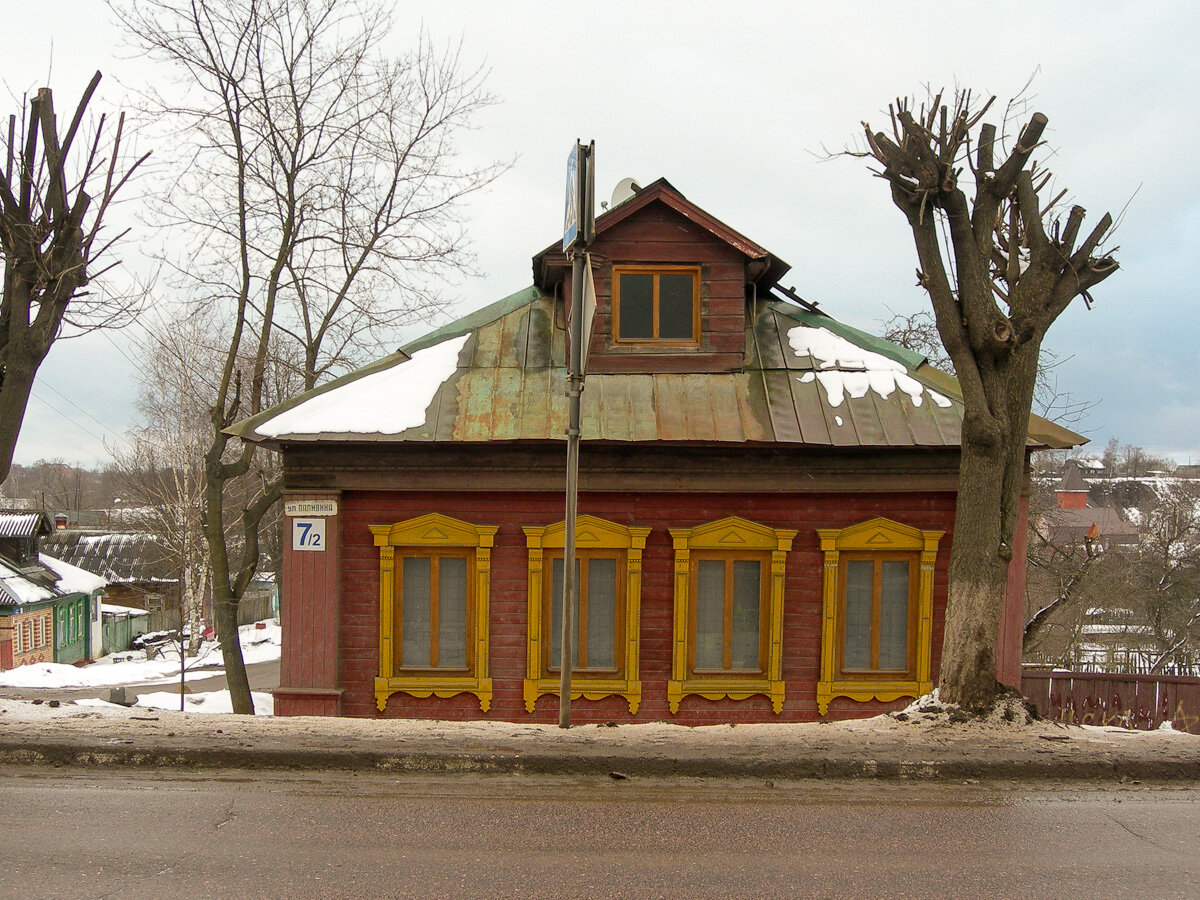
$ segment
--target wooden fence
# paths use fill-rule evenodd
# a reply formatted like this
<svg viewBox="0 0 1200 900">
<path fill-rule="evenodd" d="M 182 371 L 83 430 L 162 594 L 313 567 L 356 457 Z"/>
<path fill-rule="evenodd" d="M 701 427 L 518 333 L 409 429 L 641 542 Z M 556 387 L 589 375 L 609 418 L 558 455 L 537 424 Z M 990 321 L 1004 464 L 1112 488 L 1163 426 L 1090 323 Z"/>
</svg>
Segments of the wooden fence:
<svg viewBox="0 0 1200 900">
<path fill-rule="evenodd" d="M 1075 724 L 1111 725 L 1144 730 L 1155 730 L 1164 722 L 1171 722 L 1175 729 L 1200 735 L 1200 677 L 1067 672 L 1038 667 L 1025 667 L 1022 677 L 1022 691 L 1037 707 L 1040 714 L 1047 719 Z"/>
</svg>

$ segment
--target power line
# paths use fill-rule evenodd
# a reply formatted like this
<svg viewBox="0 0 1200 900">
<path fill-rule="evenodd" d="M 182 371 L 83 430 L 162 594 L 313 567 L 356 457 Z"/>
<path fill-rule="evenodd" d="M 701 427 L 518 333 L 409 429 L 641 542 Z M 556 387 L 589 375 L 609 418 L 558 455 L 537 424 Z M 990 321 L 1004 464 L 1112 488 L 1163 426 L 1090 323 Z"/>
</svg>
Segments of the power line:
<svg viewBox="0 0 1200 900">
<path fill-rule="evenodd" d="M 42 403 L 57 413 L 69 422 L 98 441 L 103 443 L 104 439 L 82 425 L 60 409 L 52 404 L 36 391 L 32 391 L 33 395 Z"/>
<path fill-rule="evenodd" d="M 45 387 L 52 391 L 57 395 L 107 431 L 116 433 L 118 430 L 101 421 L 88 411 L 80 406 L 52 385 L 46 382 L 42 382 L 41 386 Z M 38 397 L 44 402 L 44 398 Z"/>
</svg>

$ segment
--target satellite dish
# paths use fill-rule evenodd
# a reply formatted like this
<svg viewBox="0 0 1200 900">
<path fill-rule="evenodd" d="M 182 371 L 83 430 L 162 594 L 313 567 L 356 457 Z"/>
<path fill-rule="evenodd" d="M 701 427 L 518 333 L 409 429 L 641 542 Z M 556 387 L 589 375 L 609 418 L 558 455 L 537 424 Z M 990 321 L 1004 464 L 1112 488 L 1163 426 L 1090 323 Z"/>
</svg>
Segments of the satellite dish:
<svg viewBox="0 0 1200 900">
<path fill-rule="evenodd" d="M 643 188 L 631 177 L 627 177 L 620 180 L 615 187 L 612 194 L 610 204 L 610 208 L 616 207 L 620 204 L 625 202 L 633 197 Z"/>
</svg>

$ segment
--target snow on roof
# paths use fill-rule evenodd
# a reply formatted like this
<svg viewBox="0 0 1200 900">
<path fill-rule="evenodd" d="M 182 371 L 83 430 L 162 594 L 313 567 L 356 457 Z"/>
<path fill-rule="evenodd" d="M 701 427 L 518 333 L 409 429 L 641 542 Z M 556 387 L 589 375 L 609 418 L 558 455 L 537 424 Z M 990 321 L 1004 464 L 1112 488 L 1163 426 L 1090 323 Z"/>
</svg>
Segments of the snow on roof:
<svg viewBox="0 0 1200 900">
<path fill-rule="evenodd" d="M 387 369 L 370 374 L 314 396 L 258 425 L 256 431 L 264 437 L 278 437 L 288 434 L 352 433 L 357 434 L 397 434 L 422 424 L 438 389 L 456 370 L 459 353 L 470 336 L 465 334 L 415 352 L 411 358 Z"/>
<path fill-rule="evenodd" d="M 847 393 L 853 399 L 864 397 L 870 389 L 885 399 L 898 390 L 908 395 L 915 406 L 920 406 L 926 393 L 934 403 L 943 408 L 950 407 L 951 400 L 926 387 L 910 376 L 902 363 L 861 347 L 824 328 L 800 325 L 788 330 L 788 340 L 797 357 L 811 357 L 818 371 L 800 376 L 801 382 L 809 383 L 815 378 L 825 390 L 830 407 L 840 407 Z"/>
<path fill-rule="evenodd" d="M 4 560 L 0 558 L 0 606 L 23 605 L 36 603 L 52 599 L 58 595 L 56 591 L 47 585 L 40 584 L 13 567 Z"/>
<path fill-rule="evenodd" d="M 0 512 L 0 537 L 30 537 L 45 530 L 42 525 L 46 520 L 45 512 L 37 512 Z"/>
<path fill-rule="evenodd" d="M 102 614 L 120 615 L 143 616 L 148 615 L 148 611 L 144 609 L 122 606 L 103 602 L 101 605 Z"/>
<path fill-rule="evenodd" d="M 57 586 L 62 591 L 68 593 L 76 592 L 90 594 L 95 591 L 104 589 L 108 584 L 107 580 L 87 571 L 43 553 L 39 555 L 40 562 L 58 576 Z"/>
</svg>

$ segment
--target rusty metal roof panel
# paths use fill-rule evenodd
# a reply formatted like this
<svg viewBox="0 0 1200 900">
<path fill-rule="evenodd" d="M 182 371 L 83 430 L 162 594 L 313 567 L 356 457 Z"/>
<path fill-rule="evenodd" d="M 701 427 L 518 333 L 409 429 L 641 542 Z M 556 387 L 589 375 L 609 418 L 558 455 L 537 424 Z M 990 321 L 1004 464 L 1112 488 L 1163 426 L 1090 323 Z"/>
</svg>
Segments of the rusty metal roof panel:
<svg viewBox="0 0 1200 900">
<path fill-rule="evenodd" d="M 725 377 L 711 380 L 708 385 L 711 399 L 711 406 L 716 439 L 723 442 L 745 442 L 747 438 L 738 401 L 738 393 L 745 388 L 738 383 L 738 379 L 732 374 Z"/>
<path fill-rule="evenodd" d="M 628 387 L 630 404 L 633 418 L 632 441 L 652 441 L 658 439 L 656 408 L 656 388 L 654 376 L 638 374 L 623 379 Z"/>
<path fill-rule="evenodd" d="M 779 374 L 783 376 L 784 382 L 788 387 L 792 413 L 795 418 L 795 429 L 799 435 L 798 441 L 806 444 L 825 445 L 834 443 L 829 428 L 831 419 L 826 416 L 825 411 L 826 404 L 822 389 L 816 378 L 815 373 L 809 372 L 800 375 L 785 371 Z"/>
<path fill-rule="evenodd" d="M 755 304 L 758 313 L 747 334 L 744 372 L 598 374 L 587 377 L 582 409 L 583 439 L 619 442 L 767 443 L 851 447 L 950 447 L 959 445 L 963 407 L 952 379 L 927 367 L 921 357 L 831 319 L 779 301 Z M 554 314 L 554 299 L 527 289 L 434 333 L 440 340 L 420 339 L 394 355 L 235 426 L 231 431 L 250 440 L 287 441 L 471 442 L 564 440 L 567 414 L 564 332 Z M 373 396 L 383 421 L 415 386 L 429 392 L 422 422 L 418 406 L 397 426 L 370 428 Z M 355 405 L 369 425 L 337 426 L 346 420 L 343 407 Z M 1046 427 L 1053 440 L 1068 439 Z"/>
<path fill-rule="evenodd" d="M 683 390 L 682 377 L 677 375 L 659 375 L 654 378 L 655 419 L 658 431 L 658 439 L 666 441 L 685 441 L 687 432 L 683 412 Z"/>
</svg>

